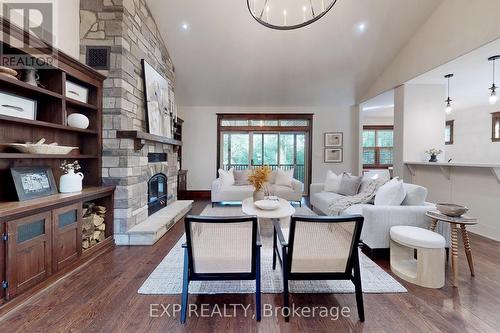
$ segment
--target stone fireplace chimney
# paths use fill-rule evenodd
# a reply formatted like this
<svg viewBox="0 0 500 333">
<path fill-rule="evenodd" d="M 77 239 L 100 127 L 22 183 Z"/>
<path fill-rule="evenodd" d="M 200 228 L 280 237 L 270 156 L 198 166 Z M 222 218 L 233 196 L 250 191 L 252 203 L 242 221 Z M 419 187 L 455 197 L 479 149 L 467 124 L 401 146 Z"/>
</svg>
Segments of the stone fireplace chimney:
<svg viewBox="0 0 500 333">
<path fill-rule="evenodd" d="M 143 77 L 141 60 L 144 59 L 166 78 L 174 82 L 173 64 L 153 18 L 144 0 L 80 0 L 80 14 L 81 62 L 86 62 L 87 46 L 102 46 L 110 49 L 109 70 L 99 71 L 108 77 L 104 84 L 103 113 L 103 153 L 102 166 L 103 182 L 107 185 L 116 185 L 115 200 L 115 240 L 117 244 L 129 244 L 122 239 L 130 229 L 148 219 L 148 182 L 152 176 L 160 173 L 166 176 L 167 206 L 177 200 L 177 149 L 171 145 L 152 142 L 147 142 L 139 149 L 132 139 L 117 138 L 117 130 L 133 130 L 147 132 Z M 167 160 L 150 162 L 147 157 L 149 153 L 166 154 Z"/>
</svg>

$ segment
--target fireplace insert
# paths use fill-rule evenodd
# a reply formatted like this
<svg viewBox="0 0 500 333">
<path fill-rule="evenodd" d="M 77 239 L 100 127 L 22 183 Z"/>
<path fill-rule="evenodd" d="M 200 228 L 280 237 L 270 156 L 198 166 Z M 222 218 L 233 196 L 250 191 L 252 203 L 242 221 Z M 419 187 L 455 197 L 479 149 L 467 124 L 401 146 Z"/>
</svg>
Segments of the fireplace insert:
<svg viewBox="0 0 500 333">
<path fill-rule="evenodd" d="M 160 173 L 152 176 L 148 182 L 148 216 L 153 214 L 167 205 L 168 196 L 167 189 L 167 176 Z"/>
</svg>

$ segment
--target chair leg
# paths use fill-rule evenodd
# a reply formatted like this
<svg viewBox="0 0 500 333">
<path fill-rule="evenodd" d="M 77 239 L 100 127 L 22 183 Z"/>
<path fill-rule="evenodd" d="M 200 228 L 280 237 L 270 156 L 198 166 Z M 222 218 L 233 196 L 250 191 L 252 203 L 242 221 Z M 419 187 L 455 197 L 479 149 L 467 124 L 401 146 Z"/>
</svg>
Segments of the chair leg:
<svg viewBox="0 0 500 333">
<path fill-rule="evenodd" d="M 187 247 L 184 252 L 184 262 L 183 283 L 182 293 L 181 308 L 181 318 L 180 320 L 183 325 L 186 321 L 187 309 L 188 298 L 189 276 L 188 260 L 188 256 Z"/>
<path fill-rule="evenodd" d="M 276 230 L 273 229 L 273 254 L 272 269 L 275 270 L 276 268 L 276 260 L 277 242 L 277 237 Z"/>
<path fill-rule="evenodd" d="M 261 274 L 260 272 L 261 268 L 260 247 L 257 247 L 256 258 L 256 319 L 259 323 L 261 320 Z"/>
<path fill-rule="evenodd" d="M 354 272 L 353 281 L 355 288 L 356 300 L 358 312 L 359 317 L 361 322 L 365 322 L 364 308 L 363 297 L 361 277 L 360 270 L 359 255 L 357 247 L 355 250 L 356 252 L 354 255 Z"/>
<path fill-rule="evenodd" d="M 282 257 L 283 255 L 282 262 L 283 275 L 284 293 L 283 292 L 284 300 L 284 308 L 286 309 L 285 316 L 285 322 L 289 322 L 290 309 L 289 304 L 289 295 L 288 274 L 287 264 L 288 265 L 287 251 L 284 247 L 282 250 Z"/>
<path fill-rule="evenodd" d="M 302 201 L 299 201 L 299 207 L 302 207 Z"/>
</svg>

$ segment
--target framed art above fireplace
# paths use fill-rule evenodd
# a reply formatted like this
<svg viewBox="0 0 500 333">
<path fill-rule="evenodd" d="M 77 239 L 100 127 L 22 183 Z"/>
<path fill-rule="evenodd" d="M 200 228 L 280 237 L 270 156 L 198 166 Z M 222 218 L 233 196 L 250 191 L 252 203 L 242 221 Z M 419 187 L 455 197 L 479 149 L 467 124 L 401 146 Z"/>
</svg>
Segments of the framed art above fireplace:
<svg viewBox="0 0 500 333">
<path fill-rule="evenodd" d="M 143 59 L 142 61 L 144 85 L 144 91 L 146 102 L 146 114 L 148 129 L 148 133 L 168 138 L 173 138 L 173 102 L 173 91 L 171 88 L 171 83 Z"/>
</svg>

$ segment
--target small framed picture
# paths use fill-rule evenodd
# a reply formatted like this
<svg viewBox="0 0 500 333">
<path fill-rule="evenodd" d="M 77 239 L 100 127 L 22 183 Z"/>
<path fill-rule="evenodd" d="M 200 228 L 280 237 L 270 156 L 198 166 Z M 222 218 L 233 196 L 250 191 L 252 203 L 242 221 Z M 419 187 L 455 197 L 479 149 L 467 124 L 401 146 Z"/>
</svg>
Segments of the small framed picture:
<svg viewBox="0 0 500 333">
<path fill-rule="evenodd" d="M 339 163 L 343 162 L 343 149 L 341 148 L 325 148 L 324 155 L 324 162 L 327 163 Z"/>
<path fill-rule="evenodd" d="M 57 193 L 57 188 L 51 168 L 47 167 L 17 167 L 15 168 L 11 168 L 11 172 L 16 190 L 19 201 L 23 201 L 48 196 Z"/>
<path fill-rule="evenodd" d="M 324 134 L 324 146 L 327 147 L 342 147 L 343 145 L 343 133 L 341 132 L 330 132 Z"/>
</svg>

